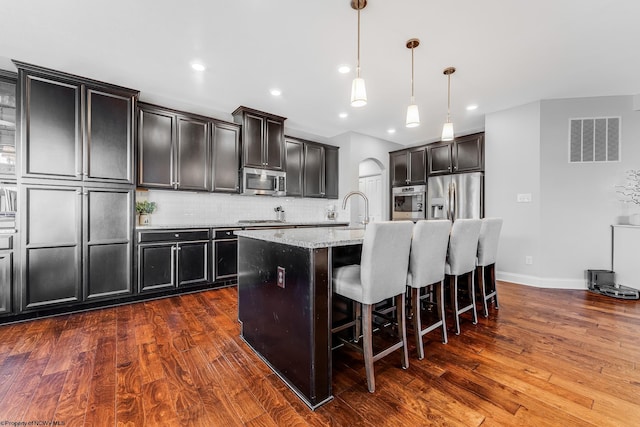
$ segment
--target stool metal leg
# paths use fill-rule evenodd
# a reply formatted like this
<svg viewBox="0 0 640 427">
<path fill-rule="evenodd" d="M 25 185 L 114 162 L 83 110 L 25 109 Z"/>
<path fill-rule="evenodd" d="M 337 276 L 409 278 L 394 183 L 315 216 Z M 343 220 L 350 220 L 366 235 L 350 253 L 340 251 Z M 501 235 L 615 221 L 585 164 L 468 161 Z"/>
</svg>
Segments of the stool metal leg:
<svg viewBox="0 0 640 427">
<path fill-rule="evenodd" d="M 418 359 L 421 360 L 424 358 L 424 352 L 422 334 L 422 327 L 420 317 L 420 288 L 411 288 L 412 295 L 411 298 L 411 308 L 413 320 L 413 328 L 414 326 L 416 344 L 418 355 Z"/>
<path fill-rule="evenodd" d="M 445 345 L 448 341 L 445 317 L 444 303 L 444 285 L 443 281 L 439 281 L 441 282 L 436 286 L 436 293 L 437 307 L 440 320 L 442 323 L 442 341 Z"/>
</svg>

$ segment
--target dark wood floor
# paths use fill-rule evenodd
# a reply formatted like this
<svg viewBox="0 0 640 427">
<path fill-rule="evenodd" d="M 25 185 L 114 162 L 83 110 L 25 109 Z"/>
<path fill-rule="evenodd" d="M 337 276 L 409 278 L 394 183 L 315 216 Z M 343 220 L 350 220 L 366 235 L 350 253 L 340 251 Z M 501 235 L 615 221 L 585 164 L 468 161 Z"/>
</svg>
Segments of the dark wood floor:
<svg viewBox="0 0 640 427">
<path fill-rule="evenodd" d="M 363 364 L 357 355 L 341 349 L 334 355 L 334 400 L 312 413 L 240 340 L 236 312 L 236 288 L 213 290 L 154 301 L 10 325 L 0 326 L 0 421 L 58 421 L 67 426 L 83 425 L 100 426 L 123 425 L 275 426 L 320 425 L 346 426 L 491 425 L 636 426 L 640 424 L 640 304 L 635 301 L 624 301 L 580 291 L 539 289 L 499 282 L 501 308 L 475 326 L 466 320 L 460 337 L 451 334 L 449 344 L 441 345 L 437 331 L 426 344 L 426 359 L 417 361 L 411 337 L 410 368 L 402 371 L 399 352 L 376 363 L 376 394 L 367 393 Z"/>
</svg>

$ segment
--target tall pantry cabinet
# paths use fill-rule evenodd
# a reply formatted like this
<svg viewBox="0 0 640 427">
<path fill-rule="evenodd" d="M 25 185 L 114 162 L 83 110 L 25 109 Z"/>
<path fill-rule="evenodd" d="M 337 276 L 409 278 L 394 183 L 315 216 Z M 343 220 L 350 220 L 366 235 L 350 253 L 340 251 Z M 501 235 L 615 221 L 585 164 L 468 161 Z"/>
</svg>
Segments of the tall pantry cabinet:
<svg viewBox="0 0 640 427">
<path fill-rule="evenodd" d="M 21 266 L 19 305 L 22 310 L 34 310 L 130 294 L 133 288 L 134 155 L 133 150 L 137 91 L 15 61 L 18 71 L 18 163 L 19 219 Z"/>
</svg>

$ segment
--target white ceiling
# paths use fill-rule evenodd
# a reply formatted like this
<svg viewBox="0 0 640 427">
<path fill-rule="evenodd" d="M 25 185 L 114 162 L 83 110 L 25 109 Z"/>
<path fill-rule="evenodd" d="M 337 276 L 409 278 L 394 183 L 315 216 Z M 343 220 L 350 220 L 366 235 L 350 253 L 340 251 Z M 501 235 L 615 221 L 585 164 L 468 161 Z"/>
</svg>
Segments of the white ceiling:
<svg viewBox="0 0 640 427">
<path fill-rule="evenodd" d="M 446 0 L 370 0 L 361 14 L 361 64 L 370 103 L 359 110 L 349 106 L 350 87 L 355 71 L 345 76 L 337 72 L 338 65 L 349 64 L 355 70 L 357 14 L 348 0 L 173 0 L 24 0 L 2 2 L 0 33 L 0 68 L 10 68 L 10 58 L 141 90 L 141 100 L 194 106 L 193 112 L 219 112 L 226 116 L 240 104 L 287 117 L 286 127 L 329 138 L 350 130 L 406 145 L 438 139 L 446 114 L 447 82 L 442 70 L 449 65 L 458 68 L 452 79 L 452 118 L 458 133 L 482 130 L 485 114 L 542 99 L 640 94 L 640 57 L 638 53 L 640 5 L 639 0 Z M 415 97 L 421 113 L 422 126 L 411 129 L 404 128 L 404 117 L 410 98 L 411 55 L 405 41 L 415 36 L 422 42 L 415 52 Z M 198 74 L 189 65 L 194 59 L 206 64 L 207 70 Z M 284 92 L 278 99 L 268 94 L 272 86 Z M 474 102 L 480 108 L 470 112 L 464 108 Z M 350 114 L 345 120 L 337 117 L 342 111 Z M 398 129 L 394 135 L 387 134 L 389 128 Z"/>
</svg>

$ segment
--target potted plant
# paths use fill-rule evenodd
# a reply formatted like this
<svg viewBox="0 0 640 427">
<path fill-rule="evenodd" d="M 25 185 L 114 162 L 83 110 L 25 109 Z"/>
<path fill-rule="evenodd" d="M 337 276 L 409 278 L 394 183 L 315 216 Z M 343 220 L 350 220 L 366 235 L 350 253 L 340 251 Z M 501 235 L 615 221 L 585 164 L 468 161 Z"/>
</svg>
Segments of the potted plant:
<svg viewBox="0 0 640 427">
<path fill-rule="evenodd" d="M 629 170 L 627 173 L 627 184 L 617 187 L 621 190 L 616 191 L 622 196 L 624 202 L 629 203 L 633 203 L 640 206 L 640 170 Z M 640 213 L 636 213 L 629 215 L 629 224 L 634 225 L 640 225 Z"/>
<path fill-rule="evenodd" d="M 139 225 L 150 225 L 150 216 L 155 210 L 157 206 L 155 202 L 151 202 L 147 200 L 141 201 L 136 201 L 136 211 L 138 214 L 138 221 Z"/>
</svg>

